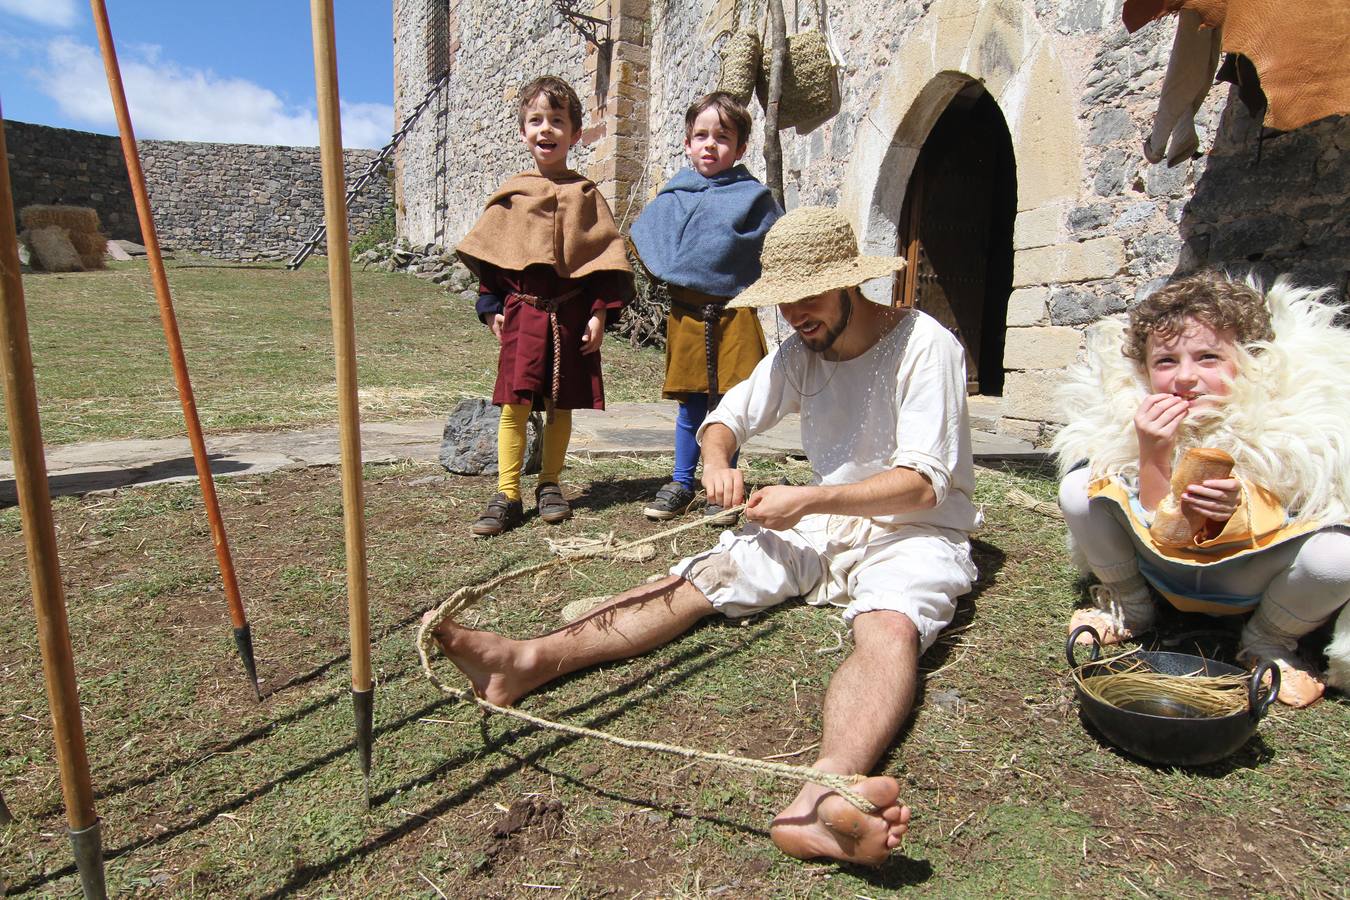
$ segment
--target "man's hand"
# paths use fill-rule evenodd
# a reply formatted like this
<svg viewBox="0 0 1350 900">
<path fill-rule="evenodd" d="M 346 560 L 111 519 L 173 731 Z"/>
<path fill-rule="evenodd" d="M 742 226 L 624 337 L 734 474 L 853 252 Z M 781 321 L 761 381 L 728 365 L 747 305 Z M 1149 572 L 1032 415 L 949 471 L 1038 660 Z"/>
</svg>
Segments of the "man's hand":
<svg viewBox="0 0 1350 900">
<path fill-rule="evenodd" d="M 771 530 L 785 530 L 794 527 L 809 511 L 809 502 L 820 489 L 814 486 L 771 485 L 755 491 L 748 500 L 745 518 Z"/>
<path fill-rule="evenodd" d="M 502 340 L 502 329 L 504 325 L 504 314 L 499 313 L 491 316 L 489 320 L 489 325 L 490 329 L 500 344 Z"/>
<path fill-rule="evenodd" d="M 1211 479 L 1199 484 L 1190 484 L 1181 499 L 1181 510 L 1187 514 L 1196 514 L 1215 523 L 1225 523 L 1232 517 L 1240 502 L 1240 486 L 1238 480 L 1233 478 Z"/>
<path fill-rule="evenodd" d="M 738 468 L 709 466 L 706 459 L 702 477 L 708 504 L 729 508 L 740 505 L 744 500 L 744 485 L 743 474 Z"/>
<path fill-rule="evenodd" d="M 603 340 L 606 315 L 602 309 L 588 320 L 581 344 L 581 355 L 593 354 L 599 350 Z"/>
</svg>

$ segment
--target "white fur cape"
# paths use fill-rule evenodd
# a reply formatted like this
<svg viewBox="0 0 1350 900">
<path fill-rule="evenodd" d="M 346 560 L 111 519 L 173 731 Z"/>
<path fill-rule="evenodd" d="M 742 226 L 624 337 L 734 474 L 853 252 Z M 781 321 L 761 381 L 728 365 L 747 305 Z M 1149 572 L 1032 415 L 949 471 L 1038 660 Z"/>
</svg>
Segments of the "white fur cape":
<svg viewBox="0 0 1350 900">
<path fill-rule="evenodd" d="M 1236 460 L 1234 474 L 1269 490 L 1282 504 L 1294 523 L 1313 522 L 1330 524 L 1350 522 L 1350 331 L 1332 324 L 1341 308 L 1323 301 L 1328 291 L 1297 288 L 1282 277 L 1265 295 L 1272 317 L 1274 340 L 1239 347 L 1236 376 L 1230 396 L 1214 409 L 1189 416 L 1178 441 L 1178 452 L 1195 445 L 1227 450 Z M 1141 368 L 1121 353 L 1126 329 L 1123 315 L 1101 321 L 1088 329 L 1086 359 L 1069 368 L 1066 383 L 1056 396 L 1069 421 L 1052 442 L 1062 476 L 1079 461 L 1087 460 L 1093 477 L 1108 475 L 1137 477 L 1139 449 L 1133 419 L 1149 388 Z"/>
</svg>

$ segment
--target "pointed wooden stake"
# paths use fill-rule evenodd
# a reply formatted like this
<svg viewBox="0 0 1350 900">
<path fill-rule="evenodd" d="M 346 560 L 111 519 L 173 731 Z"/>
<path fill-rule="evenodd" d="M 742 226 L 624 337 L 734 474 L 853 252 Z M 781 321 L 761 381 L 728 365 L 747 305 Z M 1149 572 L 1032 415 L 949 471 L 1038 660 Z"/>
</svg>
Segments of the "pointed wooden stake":
<svg viewBox="0 0 1350 900">
<path fill-rule="evenodd" d="M 103 900 L 105 893 L 101 850 L 63 591 L 41 431 L 19 260 L 13 201 L 2 115 L 0 115 L 0 367 L 3 371 L 9 433 L 40 646 L 56 750 L 71 840 L 86 900 Z"/>
<path fill-rule="evenodd" d="M 247 642 L 238 640 L 240 631 L 249 628 L 234 569 L 225 529 L 218 502 L 159 244 L 104 0 L 90 0 L 111 96 L 118 124 L 121 141 L 162 323 L 198 476 L 241 661 L 252 684 L 256 697 L 260 699 L 251 636 Z"/>
<path fill-rule="evenodd" d="M 370 654 L 370 638 L 359 405 L 357 387 L 356 352 L 347 211 L 344 192 L 344 172 L 332 0 L 310 0 L 327 240 L 330 301 L 336 359 L 350 638 L 352 664 L 351 683 L 357 730 L 357 747 L 369 797 L 369 775 L 372 746 L 373 688 Z"/>
</svg>

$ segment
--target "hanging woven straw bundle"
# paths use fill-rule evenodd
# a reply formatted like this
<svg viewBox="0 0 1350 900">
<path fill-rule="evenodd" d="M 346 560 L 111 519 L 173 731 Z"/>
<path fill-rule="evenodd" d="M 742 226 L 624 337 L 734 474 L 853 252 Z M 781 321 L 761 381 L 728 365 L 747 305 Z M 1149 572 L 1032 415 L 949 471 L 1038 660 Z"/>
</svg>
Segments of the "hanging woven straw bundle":
<svg viewBox="0 0 1350 900">
<path fill-rule="evenodd" d="M 747 104 L 756 87 L 756 80 L 761 67 L 762 48 L 759 36 L 753 28 L 743 28 L 734 32 L 721 51 L 721 71 L 717 89 L 731 95 L 742 104 Z"/>
<path fill-rule="evenodd" d="M 779 129 L 795 127 L 800 135 L 807 133 L 838 112 L 840 101 L 836 69 L 824 34 L 818 30 L 807 30 L 790 36 L 784 68 L 779 113 Z M 762 106 L 767 106 L 767 88 L 770 74 L 771 54 L 764 53 L 760 63 L 760 77 L 755 89 Z"/>
</svg>

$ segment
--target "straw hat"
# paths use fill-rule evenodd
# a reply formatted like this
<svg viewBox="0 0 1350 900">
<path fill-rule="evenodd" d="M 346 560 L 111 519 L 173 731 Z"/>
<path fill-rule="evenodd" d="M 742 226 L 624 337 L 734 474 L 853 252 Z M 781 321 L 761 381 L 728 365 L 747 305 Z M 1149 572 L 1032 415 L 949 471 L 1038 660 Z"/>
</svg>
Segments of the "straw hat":
<svg viewBox="0 0 1350 900">
<path fill-rule="evenodd" d="M 853 230 L 846 218 L 836 210 L 822 207 L 800 207 L 786 214 L 774 224 L 766 236 L 761 257 L 762 276 L 728 304 L 728 308 L 763 307 L 798 301 L 834 290 L 856 286 L 868 280 L 889 275 L 905 266 L 901 257 L 859 255 Z"/>
</svg>

